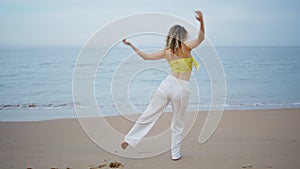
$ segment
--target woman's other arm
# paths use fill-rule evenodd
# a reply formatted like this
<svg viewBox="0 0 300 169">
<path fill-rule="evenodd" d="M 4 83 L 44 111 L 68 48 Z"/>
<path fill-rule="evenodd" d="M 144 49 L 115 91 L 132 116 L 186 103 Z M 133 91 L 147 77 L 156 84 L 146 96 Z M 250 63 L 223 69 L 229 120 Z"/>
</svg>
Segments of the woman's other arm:
<svg viewBox="0 0 300 169">
<path fill-rule="evenodd" d="M 147 54 L 143 52 L 129 42 L 125 39 L 123 39 L 123 43 L 131 47 L 139 56 L 145 60 L 157 60 L 165 58 L 166 52 L 166 50 L 161 50 L 157 52 L 149 54 Z"/>
</svg>

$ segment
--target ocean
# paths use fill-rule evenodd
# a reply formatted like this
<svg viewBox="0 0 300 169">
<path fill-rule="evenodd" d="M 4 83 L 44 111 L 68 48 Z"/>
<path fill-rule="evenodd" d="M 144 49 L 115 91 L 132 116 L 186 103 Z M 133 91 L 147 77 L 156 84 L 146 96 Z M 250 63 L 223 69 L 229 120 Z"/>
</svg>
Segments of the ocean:
<svg viewBox="0 0 300 169">
<path fill-rule="evenodd" d="M 85 106 L 80 103 L 74 103 L 72 96 L 72 80 L 77 58 L 80 52 L 79 48 L 37 48 L 33 49 L 0 49 L 0 121 L 30 121 L 54 119 L 69 118 L 75 118 L 74 106 Z M 215 47 L 224 68 L 227 89 L 226 96 L 225 109 L 232 110 L 263 109 L 280 108 L 300 108 L 300 47 L 288 46 L 280 46 L 278 47 Z M 104 116 L 111 116 L 119 114 L 115 108 L 116 104 L 111 96 L 114 73 L 124 58 L 132 53 L 131 49 L 117 47 L 112 49 L 98 67 L 98 70 L 95 76 L 95 96 Z M 148 104 L 154 90 L 167 75 L 167 73 L 154 69 L 150 69 L 137 74 L 131 82 L 117 87 L 121 88 L 125 88 L 129 91 L 128 98 L 130 105 L 125 106 L 133 106 L 138 112 L 142 112 Z M 192 78 L 197 79 L 201 102 L 191 100 L 189 108 L 193 111 L 193 107 L 199 107 L 199 110 L 209 110 L 211 102 L 210 80 L 204 66 L 200 66 L 199 72 L 193 71 Z M 150 61 L 154 66 L 156 62 L 167 65 L 167 61 Z M 131 63 L 128 67 L 134 67 L 135 63 Z M 125 69 L 123 75 L 127 74 Z M 200 64 L 202 60 L 198 60 Z"/>
</svg>

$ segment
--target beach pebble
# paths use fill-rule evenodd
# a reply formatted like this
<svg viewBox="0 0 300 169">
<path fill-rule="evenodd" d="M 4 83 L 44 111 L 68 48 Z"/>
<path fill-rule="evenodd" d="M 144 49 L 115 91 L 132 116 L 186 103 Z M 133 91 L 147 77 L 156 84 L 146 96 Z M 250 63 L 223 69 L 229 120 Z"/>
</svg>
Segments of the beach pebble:
<svg viewBox="0 0 300 169">
<path fill-rule="evenodd" d="M 115 162 L 111 162 L 109 166 L 111 168 L 117 168 L 122 167 L 124 166 L 120 163 L 116 161 Z"/>
</svg>

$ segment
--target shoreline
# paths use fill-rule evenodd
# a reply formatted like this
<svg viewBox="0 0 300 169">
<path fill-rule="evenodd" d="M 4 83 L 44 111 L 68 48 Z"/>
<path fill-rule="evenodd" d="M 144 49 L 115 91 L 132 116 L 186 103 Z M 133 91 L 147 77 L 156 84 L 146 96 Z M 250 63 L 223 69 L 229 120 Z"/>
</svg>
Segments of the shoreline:
<svg viewBox="0 0 300 169">
<path fill-rule="evenodd" d="M 44 110 L 38 109 L 28 109 L 24 110 L 3 110 L 6 111 L 2 113 L 0 109 L 0 122 L 33 122 L 44 121 L 55 120 L 74 119 L 78 119 L 78 117 L 74 109 L 42 109 Z M 282 108 L 255 108 L 251 109 L 247 108 L 243 109 L 224 109 L 224 112 L 229 111 L 254 111 L 271 110 L 275 110 L 296 109 L 300 109 L 300 108 L 296 107 L 290 107 L 286 108 L 284 107 Z M 118 115 L 106 115 L 100 116 L 88 115 L 82 118 L 94 118 L 105 117 L 103 118 L 110 117 L 114 117 L 123 116 L 120 114 Z M 13 116 L 24 116 L 24 112 L 29 113 L 29 117 L 28 115 L 26 120 L 26 118 L 13 119 Z M 192 112 L 205 113 L 209 111 L 207 110 L 193 111 L 194 110 L 190 111 L 187 112 Z M 141 115 L 139 114 L 126 114 L 124 115 L 134 116 Z M 29 118 L 36 115 L 38 119 L 27 119 Z M 68 112 L 64 115 L 59 112 Z M 50 114 L 44 114 L 48 112 Z M 170 112 L 164 112 L 167 113 L 172 113 Z M 57 117 L 54 116 L 57 115 Z"/>
<path fill-rule="evenodd" d="M 202 127 L 207 113 L 197 113 L 197 118 L 191 130 L 183 141 L 182 152 L 182 159 L 175 162 L 170 159 L 170 151 L 167 151 L 153 157 L 147 158 L 133 158 L 123 157 L 115 154 L 121 154 L 127 152 L 120 149 L 119 144 L 123 139 L 113 139 L 109 133 L 105 135 L 105 139 L 109 139 L 111 145 L 115 150 L 113 154 L 101 148 L 92 140 L 88 136 L 84 131 L 77 119 L 58 119 L 41 121 L 25 122 L 0 122 L 0 168 L 21 168 L 32 167 L 33 169 L 57 167 L 59 168 L 88 169 L 90 164 L 97 166 L 106 162 L 112 162 L 116 161 L 124 165 L 123 169 L 138 169 L 142 168 L 146 169 L 185 168 L 202 168 L 206 169 L 223 168 L 235 168 L 240 169 L 244 168 L 265 169 L 271 168 L 278 169 L 282 168 L 289 169 L 293 169 L 300 165 L 300 122 L 300 109 L 270 109 L 268 110 L 237 110 L 225 111 L 222 119 L 214 135 L 204 144 L 199 144 L 198 141 L 199 132 Z M 132 124 L 120 116 L 104 117 L 110 125 L 117 131 L 123 134 L 127 132 Z M 165 113 L 163 116 L 149 133 L 150 136 L 169 127 L 170 118 L 170 113 Z M 137 153 L 144 154 L 157 148 L 152 144 L 146 145 L 143 140 L 141 146 L 146 150 Z M 99 118 L 86 119 L 93 125 L 99 123 Z M 103 128 L 95 131 L 101 133 L 105 132 Z"/>
</svg>

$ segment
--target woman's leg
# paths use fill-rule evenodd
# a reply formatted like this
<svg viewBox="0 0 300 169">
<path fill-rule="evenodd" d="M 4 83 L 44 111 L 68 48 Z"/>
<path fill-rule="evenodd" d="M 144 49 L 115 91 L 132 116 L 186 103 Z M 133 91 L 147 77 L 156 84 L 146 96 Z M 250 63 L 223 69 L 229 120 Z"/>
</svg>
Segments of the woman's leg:
<svg viewBox="0 0 300 169">
<path fill-rule="evenodd" d="M 143 138 L 151 129 L 164 111 L 169 101 L 165 92 L 160 89 L 158 89 L 155 93 L 150 103 L 145 111 L 139 118 L 129 132 L 125 137 L 125 142 L 121 144 L 121 146 L 124 150 L 126 148 L 128 144 L 134 147 L 140 142 Z"/>
<path fill-rule="evenodd" d="M 171 125 L 171 155 L 173 160 L 176 160 L 180 158 L 181 157 L 180 152 L 183 136 L 184 125 L 183 123 L 184 117 L 188 104 L 188 102 L 190 94 L 189 90 L 180 89 L 172 100 L 172 105 L 173 115 Z"/>
</svg>

